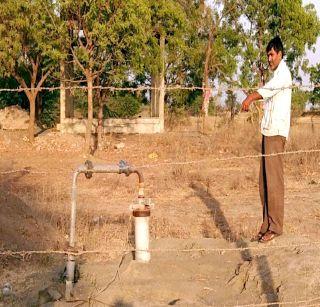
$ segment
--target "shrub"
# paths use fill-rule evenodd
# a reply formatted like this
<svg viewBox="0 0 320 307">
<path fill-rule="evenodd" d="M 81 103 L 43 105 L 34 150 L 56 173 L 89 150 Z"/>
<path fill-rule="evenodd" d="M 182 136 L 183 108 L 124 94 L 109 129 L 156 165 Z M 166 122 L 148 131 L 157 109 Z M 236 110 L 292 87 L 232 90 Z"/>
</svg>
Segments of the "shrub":
<svg viewBox="0 0 320 307">
<path fill-rule="evenodd" d="M 40 115 L 39 116 L 39 122 L 47 128 L 51 128 L 55 126 L 55 125 L 58 121 L 60 113 L 59 96 L 59 91 L 55 91 L 53 92 L 44 92 L 42 98 L 42 111 Z M 40 92 L 39 95 L 41 94 Z"/>
<path fill-rule="evenodd" d="M 302 91 L 298 89 L 294 89 L 292 95 L 292 116 L 294 117 L 299 116 L 304 112 L 306 104 L 310 96 L 310 93 L 303 91 Z"/>
<path fill-rule="evenodd" d="M 106 105 L 105 104 L 104 112 L 104 116 L 107 117 L 124 118 L 128 118 L 133 117 L 139 113 L 141 108 L 142 103 L 141 99 L 134 96 L 134 95 L 130 94 L 126 93 L 128 94 L 121 95 L 117 95 L 110 97 L 109 98 Z"/>
<path fill-rule="evenodd" d="M 6 107 L 7 106 L 14 105 L 18 105 L 22 107 L 23 108 L 28 108 L 29 104 L 27 98 L 24 94 L 25 93 L 12 92 L 2 91 L 4 92 L 0 92 L 0 109 L 2 109 Z M 0 78 L 0 88 L 5 88 L 14 89 L 20 87 L 14 78 Z"/>
</svg>

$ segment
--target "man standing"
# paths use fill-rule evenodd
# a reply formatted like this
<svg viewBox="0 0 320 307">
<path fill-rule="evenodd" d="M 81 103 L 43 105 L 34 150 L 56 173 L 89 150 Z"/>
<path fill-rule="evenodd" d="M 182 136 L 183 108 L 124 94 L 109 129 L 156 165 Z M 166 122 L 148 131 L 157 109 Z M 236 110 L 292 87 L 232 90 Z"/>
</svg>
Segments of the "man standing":
<svg viewBox="0 0 320 307">
<path fill-rule="evenodd" d="M 273 77 L 262 87 L 256 91 L 248 95 L 242 104 L 242 111 L 248 111 L 250 105 L 253 101 L 263 99 L 264 101 L 264 113 L 261 124 L 262 142 L 262 154 L 267 155 L 279 153 L 283 152 L 286 140 L 288 137 L 290 126 L 291 98 L 292 91 L 291 89 L 292 81 L 291 74 L 283 58 L 284 53 L 283 49 L 283 45 L 279 37 L 275 37 L 269 43 L 266 49 L 269 66 L 273 73 Z M 270 156 L 262 157 L 260 166 L 259 185 L 260 196 L 263 209 L 263 222 L 257 237 L 258 241 L 262 243 L 269 242 L 277 236 L 281 235 L 283 231 L 284 205 L 283 155 Z"/>
</svg>

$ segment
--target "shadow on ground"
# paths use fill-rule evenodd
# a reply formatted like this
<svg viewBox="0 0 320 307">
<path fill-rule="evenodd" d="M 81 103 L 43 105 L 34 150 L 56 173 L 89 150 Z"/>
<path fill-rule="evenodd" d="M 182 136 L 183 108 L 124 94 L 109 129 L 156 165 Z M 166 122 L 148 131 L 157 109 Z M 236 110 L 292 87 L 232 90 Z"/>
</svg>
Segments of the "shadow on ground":
<svg viewBox="0 0 320 307">
<path fill-rule="evenodd" d="M 254 259 L 250 250 L 247 243 L 241 238 L 237 236 L 235 231 L 231 229 L 231 228 L 221 208 L 221 204 L 215 199 L 211 193 L 206 191 L 206 190 L 202 185 L 198 184 L 192 184 L 191 186 L 197 195 L 207 207 L 211 212 L 215 225 L 225 240 L 230 242 L 234 242 L 238 248 L 245 248 L 244 250 L 240 250 L 241 257 L 243 261 L 247 266 L 251 266 L 251 264 Z M 267 257 L 263 255 L 254 258 L 257 264 L 257 268 L 259 275 L 261 287 L 261 291 L 267 299 L 267 303 L 272 303 L 272 306 L 278 306 L 273 303 L 280 301 L 279 300 L 278 293 L 275 287 L 271 270 Z M 239 274 L 240 266 L 244 264 L 239 264 L 239 266 L 236 270 L 236 274 Z M 246 289 L 246 279 L 244 282 L 242 291 Z"/>
</svg>

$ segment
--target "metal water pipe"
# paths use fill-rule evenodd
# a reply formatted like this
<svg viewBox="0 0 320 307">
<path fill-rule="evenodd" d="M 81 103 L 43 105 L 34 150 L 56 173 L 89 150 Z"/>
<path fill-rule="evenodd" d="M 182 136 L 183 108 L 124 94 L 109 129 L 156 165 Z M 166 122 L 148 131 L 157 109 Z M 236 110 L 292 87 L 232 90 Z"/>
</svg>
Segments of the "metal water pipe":
<svg viewBox="0 0 320 307">
<path fill-rule="evenodd" d="M 76 221 L 76 213 L 77 205 L 76 201 L 77 195 L 77 179 L 80 174 L 84 173 L 87 179 L 91 179 L 94 173 L 107 173 L 124 174 L 128 176 L 134 173 L 137 174 L 139 183 L 138 197 L 138 201 L 139 205 L 136 209 L 133 209 L 133 215 L 146 215 L 150 216 L 150 208 L 148 204 L 144 204 L 144 179 L 142 173 L 122 160 L 117 164 L 99 164 L 93 165 L 92 162 L 87 160 L 84 164 L 79 166 L 75 171 L 73 175 L 72 185 L 71 206 L 70 231 L 69 240 L 69 247 L 70 251 L 75 251 Z M 72 299 L 73 293 L 73 288 L 75 273 L 75 255 L 69 254 L 68 253 L 68 257 L 66 269 L 67 276 L 66 281 L 66 286 L 65 297 L 67 301 Z M 149 235 L 149 229 L 148 232 Z"/>
</svg>

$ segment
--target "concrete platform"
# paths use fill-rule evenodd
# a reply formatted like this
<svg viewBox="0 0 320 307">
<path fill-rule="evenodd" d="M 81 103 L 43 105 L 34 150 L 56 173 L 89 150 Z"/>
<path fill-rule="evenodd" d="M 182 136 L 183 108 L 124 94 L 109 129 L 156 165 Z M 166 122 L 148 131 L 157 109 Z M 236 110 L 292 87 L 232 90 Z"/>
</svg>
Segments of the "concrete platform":
<svg viewBox="0 0 320 307">
<path fill-rule="evenodd" d="M 161 133 L 164 129 L 162 124 L 159 118 L 156 117 L 152 118 L 146 118 L 124 119 L 112 118 L 104 120 L 103 125 L 104 133 L 113 133 L 132 134 L 136 133 L 143 134 L 148 134 Z M 68 118 L 63 120 L 63 122 L 57 125 L 57 129 L 63 133 L 78 134 L 82 134 L 86 132 L 86 119 Z M 96 132 L 96 129 L 98 125 L 97 119 L 94 119 L 92 132 Z"/>
</svg>

